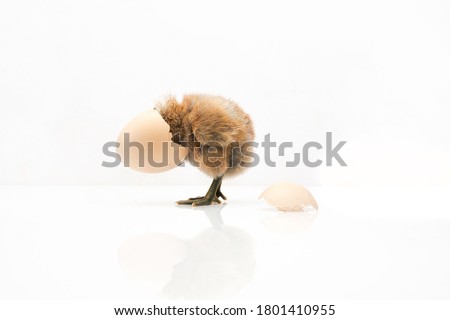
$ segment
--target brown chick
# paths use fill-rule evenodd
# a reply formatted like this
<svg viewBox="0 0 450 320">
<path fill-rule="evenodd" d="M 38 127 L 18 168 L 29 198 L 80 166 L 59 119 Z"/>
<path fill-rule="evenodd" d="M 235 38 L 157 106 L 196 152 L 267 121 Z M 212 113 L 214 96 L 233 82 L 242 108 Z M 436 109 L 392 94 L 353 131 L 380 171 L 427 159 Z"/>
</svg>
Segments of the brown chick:
<svg viewBox="0 0 450 320">
<path fill-rule="evenodd" d="M 213 178 L 211 185 L 205 196 L 178 201 L 177 204 L 197 206 L 210 205 L 214 203 L 221 203 L 220 198 L 227 200 L 221 191 L 222 178 L 238 175 L 250 164 L 252 152 L 252 143 L 254 139 L 254 132 L 252 120 L 235 102 L 219 96 L 203 95 L 185 95 L 180 104 L 174 97 L 168 98 L 165 102 L 158 104 L 155 109 L 159 112 L 165 121 L 169 124 L 173 142 L 177 143 L 188 148 L 188 161 L 205 173 Z"/>
</svg>

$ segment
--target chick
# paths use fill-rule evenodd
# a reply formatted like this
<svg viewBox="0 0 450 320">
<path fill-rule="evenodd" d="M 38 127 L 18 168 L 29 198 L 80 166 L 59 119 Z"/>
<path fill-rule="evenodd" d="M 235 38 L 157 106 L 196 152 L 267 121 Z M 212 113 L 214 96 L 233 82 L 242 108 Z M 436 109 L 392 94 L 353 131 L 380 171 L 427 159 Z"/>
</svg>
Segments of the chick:
<svg viewBox="0 0 450 320">
<path fill-rule="evenodd" d="M 205 95 L 185 95 L 180 104 L 173 96 L 159 104 L 155 108 L 169 125 L 172 136 L 172 141 L 188 148 L 187 160 L 194 166 L 213 178 L 211 185 L 205 196 L 192 198 L 185 200 L 177 201 L 177 204 L 197 206 L 210 205 L 214 203 L 221 203 L 220 199 L 227 200 L 221 191 L 222 179 L 240 174 L 250 165 L 254 135 L 252 119 L 234 102 L 219 96 Z"/>
</svg>

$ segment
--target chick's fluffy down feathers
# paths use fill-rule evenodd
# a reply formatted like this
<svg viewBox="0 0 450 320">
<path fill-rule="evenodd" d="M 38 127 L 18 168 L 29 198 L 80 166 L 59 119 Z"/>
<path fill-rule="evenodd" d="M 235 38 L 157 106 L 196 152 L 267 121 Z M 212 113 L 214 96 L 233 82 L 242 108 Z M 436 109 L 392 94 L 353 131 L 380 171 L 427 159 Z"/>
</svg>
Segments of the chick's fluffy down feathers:
<svg viewBox="0 0 450 320">
<path fill-rule="evenodd" d="M 175 98 L 171 97 L 156 107 L 165 121 L 169 124 L 173 137 L 173 141 L 182 145 L 188 147 L 188 161 L 205 173 L 213 177 L 224 176 L 231 176 L 241 173 L 251 161 L 252 150 L 251 143 L 254 139 L 254 132 L 252 120 L 235 102 L 219 96 L 201 95 L 186 95 L 180 104 Z"/>
</svg>

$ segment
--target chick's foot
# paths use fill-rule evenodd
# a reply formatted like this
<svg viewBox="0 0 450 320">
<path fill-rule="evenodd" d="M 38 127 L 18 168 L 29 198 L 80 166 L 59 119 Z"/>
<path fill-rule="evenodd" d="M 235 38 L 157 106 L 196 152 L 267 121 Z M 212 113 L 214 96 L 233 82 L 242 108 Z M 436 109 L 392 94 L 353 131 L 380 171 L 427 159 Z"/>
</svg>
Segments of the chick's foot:
<svg viewBox="0 0 450 320">
<path fill-rule="evenodd" d="M 215 203 L 221 204 L 220 196 L 225 200 L 227 199 L 220 190 L 222 182 L 222 176 L 214 178 L 208 191 L 204 197 L 200 197 L 190 198 L 186 200 L 180 200 L 175 203 L 179 205 L 183 205 L 202 206 L 211 205 Z"/>
<path fill-rule="evenodd" d="M 185 205 L 200 206 L 211 205 L 215 203 L 221 204 L 221 202 L 219 198 L 217 197 L 216 196 L 211 199 L 210 197 L 205 197 L 207 196 L 203 197 L 190 198 L 186 200 L 181 200 L 176 202 L 177 205 Z"/>
</svg>

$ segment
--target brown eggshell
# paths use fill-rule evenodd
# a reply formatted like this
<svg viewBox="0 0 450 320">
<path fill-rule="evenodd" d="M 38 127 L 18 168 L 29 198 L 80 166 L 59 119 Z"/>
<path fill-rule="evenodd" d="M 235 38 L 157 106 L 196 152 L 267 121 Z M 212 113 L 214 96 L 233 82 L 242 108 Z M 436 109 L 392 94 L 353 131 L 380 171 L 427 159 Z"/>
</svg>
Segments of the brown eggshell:
<svg viewBox="0 0 450 320">
<path fill-rule="evenodd" d="M 149 173 L 155 173 L 167 171 L 179 165 L 186 158 L 188 149 L 176 144 L 171 141 L 172 134 L 169 132 L 170 127 L 156 110 L 151 109 L 140 114 L 130 121 L 123 129 L 119 135 L 118 139 L 119 145 L 118 152 L 122 158 L 122 162 L 126 167 L 125 140 L 125 134 L 128 133 L 131 144 L 138 142 L 142 147 L 142 156 L 138 147 L 132 146 L 128 148 L 129 152 L 129 168 L 140 172 Z M 152 147 L 151 158 L 149 163 L 149 151 Z M 143 156 L 143 166 L 140 162 Z"/>
<path fill-rule="evenodd" d="M 316 201 L 310 192 L 303 186 L 298 184 L 287 182 L 280 183 L 274 184 L 268 188 L 261 194 L 259 198 L 263 198 L 271 205 L 275 207 L 279 210 L 289 212 L 300 211 L 304 211 L 312 208 L 317 210 L 318 206 Z"/>
</svg>

